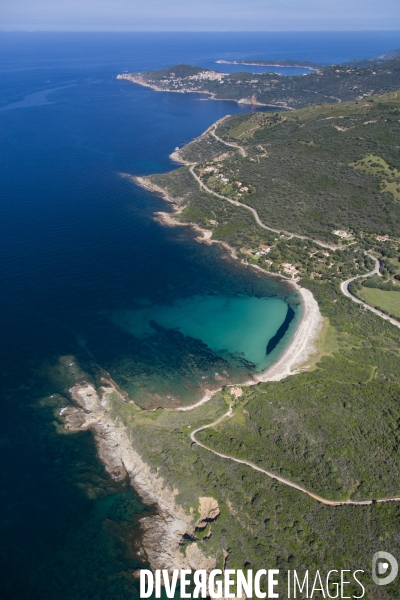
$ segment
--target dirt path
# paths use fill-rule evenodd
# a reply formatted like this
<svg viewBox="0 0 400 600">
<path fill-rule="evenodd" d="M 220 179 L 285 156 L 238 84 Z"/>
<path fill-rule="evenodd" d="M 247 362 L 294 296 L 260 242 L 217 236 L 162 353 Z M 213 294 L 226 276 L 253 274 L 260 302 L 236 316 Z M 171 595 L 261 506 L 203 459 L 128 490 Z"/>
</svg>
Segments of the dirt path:
<svg viewBox="0 0 400 600">
<path fill-rule="evenodd" d="M 214 427 L 227 417 L 232 417 L 233 411 L 231 405 L 228 412 L 212 423 L 201 427 L 193 431 L 190 436 L 193 442 L 204 449 L 222 458 L 231 460 L 237 463 L 246 465 L 257 471 L 262 473 L 279 482 L 308 495 L 308 496 L 321 503 L 328 506 L 359 505 L 371 505 L 377 503 L 397 502 L 400 501 L 400 497 L 393 497 L 368 500 L 347 500 L 335 501 L 324 498 L 308 490 L 304 487 L 291 481 L 286 478 L 261 468 L 250 461 L 235 458 L 231 456 L 215 451 L 197 440 L 195 436 L 199 432 L 206 429 Z"/>
<path fill-rule="evenodd" d="M 351 278 L 341 283 L 340 287 L 343 294 L 347 297 L 351 298 L 355 302 L 363 306 L 367 309 L 376 314 L 382 318 L 389 321 L 394 325 L 400 328 L 400 322 L 392 317 L 381 311 L 371 306 L 358 298 L 352 294 L 349 290 L 349 285 L 354 281 L 360 278 L 366 278 L 372 276 L 376 274 L 380 275 L 379 268 L 379 261 L 373 256 L 367 253 L 370 258 L 375 261 L 375 267 L 371 272 Z"/>
<path fill-rule="evenodd" d="M 274 229 L 264 224 L 261 220 L 256 210 L 248 205 L 219 194 L 206 186 L 199 177 L 195 174 L 194 169 L 197 164 L 192 164 L 190 167 L 190 172 L 199 184 L 201 188 L 219 198 L 227 201 L 236 206 L 243 207 L 249 210 L 253 215 L 258 225 L 264 229 L 279 234 L 282 232 L 292 238 L 304 239 L 302 240 L 311 239 L 304 236 L 285 231 L 282 229 Z M 238 144 L 228 142 L 219 137 L 215 132 L 217 125 L 227 117 L 224 117 L 210 128 L 211 135 L 220 142 L 239 151 L 242 157 L 247 157 L 246 149 Z M 337 246 L 328 244 L 318 240 L 311 240 L 315 243 L 322 247 L 330 249 L 334 251 L 339 247 Z"/>
</svg>

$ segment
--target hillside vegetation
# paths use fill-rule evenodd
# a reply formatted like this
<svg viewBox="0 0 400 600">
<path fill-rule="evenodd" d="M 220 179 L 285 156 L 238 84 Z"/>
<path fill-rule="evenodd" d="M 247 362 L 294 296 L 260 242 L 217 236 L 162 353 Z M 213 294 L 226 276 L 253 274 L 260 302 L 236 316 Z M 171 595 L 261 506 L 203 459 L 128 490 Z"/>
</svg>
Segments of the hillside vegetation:
<svg viewBox="0 0 400 600">
<path fill-rule="evenodd" d="M 247 150 L 248 158 L 244 159 L 237 154 L 224 161 L 221 169 L 227 177 L 252 186 L 244 201 L 255 208 L 262 219 L 273 227 L 333 240 L 332 230 L 340 229 L 394 235 L 400 231 L 400 165 L 399 141 L 400 131 L 400 95 L 394 93 L 333 106 L 326 105 L 307 108 L 288 113 L 241 115 L 226 119 L 217 129 L 218 136 L 224 139 L 241 143 Z"/>
<path fill-rule="evenodd" d="M 277 105 L 286 108 L 297 108 L 320 103 L 334 103 L 367 97 L 376 94 L 380 94 L 400 88 L 400 58 L 394 58 L 377 64 L 376 59 L 371 62 L 336 65 L 330 66 L 303 76 L 282 76 L 274 73 L 256 74 L 245 72 L 238 72 L 227 74 L 187 65 L 178 65 L 161 70 L 127 74 L 119 77 L 167 91 L 207 93 L 218 99 L 231 99 L 254 104 Z"/>
<path fill-rule="evenodd" d="M 180 207 L 179 219 L 183 222 L 193 222 L 212 231 L 212 239 L 228 242 L 242 259 L 273 273 L 285 272 L 283 265 L 291 264 L 298 275 L 325 280 L 345 279 L 371 270 L 373 264 L 363 250 L 373 251 L 380 260 L 382 273 L 385 278 L 400 278 L 399 248 L 400 214 L 400 158 L 398 142 L 400 131 L 400 96 L 396 92 L 359 101 L 311 107 L 291 112 L 254 113 L 229 117 L 218 124 L 214 132 L 220 140 L 241 145 L 247 156 L 216 139 L 212 128 L 179 151 L 180 156 L 191 163 L 194 171 L 209 191 L 201 189 L 187 166 L 166 174 L 150 176 L 150 180 L 166 190 Z M 264 224 L 274 230 L 270 232 L 260 227 L 246 206 L 254 208 Z M 267 257 L 260 249 L 263 245 L 269 247 Z M 318 247 L 318 241 L 324 242 L 328 248 Z"/>
<path fill-rule="evenodd" d="M 400 278 L 399 140 L 400 99 L 398 91 L 360 100 L 305 108 L 295 111 L 249 114 L 227 118 L 179 152 L 193 164 L 162 175 L 150 176 L 150 180 L 168 192 L 180 211 L 175 218 L 211 230 L 212 240 L 228 242 L 245 262 L 276 273 L 285 273 L 289 262 L 304 286 L 311 290 L 325 319 L 325 330 L 312 361 L 300 374 L 282 380 L 243 388 L 243 395 L 235 401 L 227 388 L 197 410 L 180 414 L 161 411 L 144 415 L 128 404 L 115 405 L 115 414 L 127 424 L 142 455 L 179 492 L 178 499 L 189 511 L 199 493 L 217 498 L 222 514 L 198 542 L 206 552 L 217 552 L 222 566 L 237 568 L 315 569 L 365 569 L 363 581 L 369 585 L 371 555 L 383 547 L 400 555 L 400 503 L 329 507 L 246 466 L 217 456 L 191 442 L 191 430 L 213 422 L 233 404 L 233 416 L 196 435 L 209 449 L 249 461 L 282 476 L 328 499 L 374 499 L 400 495 L 399 447 L 400 443 L 400 330 L 343 295 L 338 284 L 348 277 L 371 271 L 373 261 L 366 251 L 379 258 L 382 277 L 375 277 L 370 287 L 354 284 L 363 293 L 377 290 L 398 297 L 392 289 Z M 398 588 L 394 585 L 368 587 L 366 597 L 376 600 L 398 600 Z M 275 231 L 263 229 L 246 206 L 254 207 L 263 223 Z M 214 134 L 229 144 L 240 144 L 243 152 L 216 139 Z M 206 187 L 201 189 L 195 174 Z"/>
<path fill-rule="evenodd" d="M 202 431 L 198 436 L 206 445 L 238 458 L 246 458 L 264 468 L 285 476 L 328 499 L 368 499 L 400 495 L 400 472 L 398 458 L 400 439 L 400 378 L 398 374 L 400 331 L 341 297 L 332 285 L 306 281 L 302 283 L 312 289 L 324 314 L 335 331 L 337 347 L 319 361 L 315 370 L 275 383 L 260 384 L 241 402 L 232 419 L 225 420 L 216 428 Z"/>
<path fill-rule="evenodd" d="M 217 498 L 221 511 L 220 517 L 196 537 L 205 552 L 218 556 L 218 568 L 244 569 L 280 568 L 283 576 L 288 569 L 364 569 L 363 583 L 367 585 L 367 597 L 376 600 L 398 600 L 398 590 L 394 584 L 377 588 L 370 584 L 370 556 L 384 544 L 394 554 L 400 553 L 400 505 L 396 503 L 333 507 L 324 506 L 309 497 L 243 465 L 219 457 L 192 443 L 189 435 L 193 429 L 214 421 L 234 402 L 233 417 L 215 427 L 199 433 L 197 437 L 209 447 L 237 458 L 244 458 L 302 484 L 329 499 L 375 498 L 399 493 L 400 405 L 398 401 L 400 390 L 399 366 L 400 331 L 378 317 L 356 306 L 350 299 L 343 297 L 332 283 L 303 281 L 312 290 L 330 326 L 321 353 L 325 355 L 314 370 L 278 382 L 264 383 L 243 390 L 243 396 L 235 401 L 228 390 L 219 393 L 208 403 L 193 411 L 181 413 L 140 411 L 132 404 L 115 402 L 114 412 L 131 430 L 132 440 L 146 462 L 163 477 L 171 488 L 179 490 L 178 502 L 189 509 L 197 506 L 199 494 Z"/>
</svg>

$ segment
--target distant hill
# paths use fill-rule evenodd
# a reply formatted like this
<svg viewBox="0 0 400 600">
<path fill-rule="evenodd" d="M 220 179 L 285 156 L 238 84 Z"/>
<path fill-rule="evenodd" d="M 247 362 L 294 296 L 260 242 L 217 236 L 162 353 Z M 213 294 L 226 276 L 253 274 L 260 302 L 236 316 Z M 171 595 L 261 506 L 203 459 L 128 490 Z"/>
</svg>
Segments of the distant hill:
<svg viewBox="0 0 400 600">
<path fill-rule="evenodd" d="M 186 78 L 197 74 L 209 70 L 202 67 L 196 67 L 189 65 L 183 64 L 179 64 L 162 70 L 156 71 L 147 71 L 146 74 L 149 78 L 154 77 L 155 79 L 166 78 Z"/>
<path fill-rule="evenodd" d="M 238 61 L 229 61 L 221 59 L 216 61 L 216 64 L 234 64 L 238 65 L 259 66 L 266 66 L 293 67 L 306 68 L 312 70 L 318 70 L 324 67 L 320 64 L 314 62 L 297 60 L 287 59 L 246 59 Z"/>
<path fill-rule="evenodd" d="M 270 66 L 281 67 L 304 68 L 312 70 L 320 70 L 327 66 L 315 62 L 289 59 L 259 59 L 261 58 L 254 59 L 253 58 L 234 61 L 225 60 L 221 59 L 216 61 L 216 64 L 227 64 L 253 66 Z M 378 64 L 400 57 L 400 49 L 395 49 L 376 57 L 368 58 L 360 60 L 356 60 L 344 63 L 349 66 L 361 68 Z"/>
<path fill-rule="evenodd" d="M 382 64 L 383 63 L 400 57 L 400 49 L 395 49 L 381 55 L 377 57 L 370 58 L 354 61 L 352 61 L 345 63 L 346 65 L 360 68 L 372 65 Z"/>
<path fill-rule="evenodd" d="M 380 58 L 346 64 L 328 66 L 303 76 L 284 76 L 273 73 L 256 74 L 245 72 L 237 72 L 228 74 L 203 68 L 180 64 L 163 70 L 119 75 L 118 78 L 128 80 L 160 91 L 205 93 L 216 99 L 231 99 L 240 103 L 258 105 L 270 105 L 283 108 L 296 108 L 325 103 L 334 103 L 365 98 L 370 96 L 400 89 L 400 51 L 393 51 Z M 385 59 L 393 53 L 399 54 L 398 57 Z"/>
</svg>

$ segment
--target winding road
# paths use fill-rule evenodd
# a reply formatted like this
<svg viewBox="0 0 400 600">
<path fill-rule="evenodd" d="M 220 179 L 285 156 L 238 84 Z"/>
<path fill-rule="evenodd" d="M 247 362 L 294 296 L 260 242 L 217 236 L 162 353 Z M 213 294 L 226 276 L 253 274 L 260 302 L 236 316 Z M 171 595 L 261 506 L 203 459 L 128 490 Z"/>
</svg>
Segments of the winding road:
<svg viewBox="0 0 400 600">
<path fill-rule="evenodd" d="M 231 404 L 229 411 L 212 423 L 198 428 L 191 433 L 190 437 L 193 443 L 221 458 L 245 465 L 263 474 L 305 494 L 324 505 L 335 507 L 349 505 L 357 506 L 364 505 L 371 505 L 377 503 L 400 502 L 400 497 L 388 497 L 369 500 L 342 500 L 336 501 L 327 499 L 308 490 L 304 487 L 268 470 L 263 469 L 250 461 L 233 457 L 216 451 L 197 440 L 196 434 L 203 430 L 214 427 L 226 418 L 231 417 L 234 411 Z M 202 189 L 211 194 L 238 207 L 244 207 L 252 213 L 257 223 L 261 228 L 279 234 L 283 231 L 286 235 L 300 239 L 311 239 L 304 236 L 269 227 L 262 222 L 256 210 L 250 206 L 222 195 L 208 188 L 194 171 L 196 165 L 192 164 L 189 168 L 192 175 Z M 400 328 L 400 322 L 357 298 L 348 289 L 350 284 L 357 279 L 369 277 L 379 273 L 379 261 L 373 256 L 366 253 L 375 263 L 374 269 L 368 273 L 353 277 L 341 283 L 340 288 L 345 296 Z M 211 135 L 220 142 L 239 151 L 242 157 L 247 157 L 247 151 L 240 145 L 227 142 L 215 134 L 216 124 L 210 130 Z M 316 244 L 334 251 L 339 247 L 316 240 L 311 240 Z M 198 405 L 206 401 L 202 400 Z"/>
<path fill-rule="evenodd" d="M 250 461 L 233 457 L 216 451 L 196 439 L 196 434 L 203 430 L 214 427 L 226 418 L 231 417 L 233 413 L 231 405 L 228 412 L 212 423 L 198 428 L 190 434 L 192 442 L 221 458 L 245 465 L 307 495 L 320 503 L 328 506 L 361 505 L 371 505 L 376 503 L 399 502 L 400 497 L 390 497 L 368 500 L 349 500 L 351 499 L 337 501 L 326 499 L 308 490 L 304 487 L 270 471 L 261 468 Z M 357 279 L 369 277 L 379 273 L 379 261 L 369 253 L 365 253 L 376 263 L 374 269 L 368 273 L 353 277 L 341 283 L 340 288 L 343 294 L 359 304 L 400 328 L 400 322 L 379 310 L 371 306 L 354 296 L 348 289 L 350 284 Z M 266 225 L 262 222 L 256 210 L 247 205 L 217 193 L 206 186 L 200 178 L 194 171 L 195 165 L 190 165 L 190 172 L 201 188 L 207 192 L 238 207 L 243 207 L 249 210 L 253 215 L 258 225 L 264 229 L 280 234 L 283 230 L 277 230 Z M 215 133 L 216 125 L 209 131 L 217 140 L 228 146 L 237 149 L 243 157 L 247 157 L 246 151 L 243 147 L 236 144 L 226 142 Z M 316 244 L 334 251 L 337 247 L 317 240 L 313 240 Z M 287 235 L 301 239 L 310 239 L 305 236 L 284 232 Z"/>
<path fill-rule="evenodd" d="M 193 171 L 197 164 L 192 164 L 189 168 L 192 175 L 202 189 L 215 196 L 236 206 L 244 208 L 250 211 L 253 215 L 257 223 L 261 228 L 279 234 L 283 233 L 291 238 L 296 238 L 304 240 L 311 239 L 304 236 L 288 232 L 282 229 L 275 229 L 264 224 L 261 220 L 256 210 L 248 205 L 223 195 L 219 194 L 207 187 L 197 174 Z M 339 246 L 330 245 L 318 240 L 312 240 L 313 242 L 322 247 L 335 251 Z M 237 146 L 233 146 L 238 150 L 241 148 Z"/>
<path fill-rule="evenodd" d="M 210 131 L 211 135 L 220 142 L 226 145 L 234 148 L 238 150 L 243 157 L 247 157 L 247 153 L 245 149 L 241 146 L 235 143 L 231 143 L 227 142 L 218 136 L 217 135 L 215 131 L 216 127 L 216 124 L 214 124 L 211 129 Z"/>
<path fill-rule="evenodd" d="M 264 224 L 261 220 L 256 210 L 248 205 L 219 194 L 207 187 L 194 171 L 196 164 L 185 163 L 190 166 L 190 172 L 202 189 L 211 194 L 236 206 L 242 207 L 250 211 L 253 215 L 258 225 L 264 229 L 278 234 L 283 233 L 293 239 L 293 237 L 304 240 L 309 239 L 305 236 L 288 232 L 282 229 L 275 229 Z M 238 144 L 225 141 L 216 134 L 216 126 L 228 117 L 225 117 L 213 124 L 207 131 L 217 140 L 227 146 L 239 151 L 242 157 L 246 158 L 248 156 L 244 147 Z M 319 246 L 333 250 L 337 250 L 338 246 L 328 244 L 318 240 L 312 240 Z"/>
<path fill-rule="evenodd" d="M 312 239 L 298 234 L 294 234 L 283 230 L 278 230 L 265 225 L 261 220 L 256 210 L 248 205 L 219 194 L 206 186 L 200 178 L 194 171 L 196 164 L 190 165 L 190 172 L 202 189 L 211 194 L 236 206 L 248 209 L 253 215 L 258 225 L 262 228 L 269 231 L 280 234 L 282 232 L 292 238 L 296 238 L 305 240 Z M 379 261 L 373 256 L 368 253 L 366 253 L 375 263 L 375 267 L 371 272 L 351 278 L 341 283 L 340 288 L 343 294 L 372 312 L 396 326 L 400 328 L 400 321 L 399 321 L 380 310 L 375 308 L 356 297 L 348 289 L 350 284 L 357 279 L 369 277 L 379 273 Z M 218 124 L 223 121 L 226 117 L 213 125 L 208 131 L 220 142 L 239 151 L 242 156 L 247 158 L 247 153 L 244 147 L 238 144 L 230 143 L 217 136 L 215 131 Z M 318 240 L 311 240 L 316 244 L 322 247 L 335 251 L 338 246 L 328 244 Z"/>
<path fill-rule="evenodd" d="M 286 478 L 261 468 L 250 461 L 237 458 L 215 451 L 196 439 L 196 434 L 203 430 L 214 427 L 220 423 L 224 419 L 233 415 L 233 409 L 231 405 L 227 413 L 222 416 L 212 423 L 198 428 L 190 434 L 191 441 L 206 450 L 222 458 L 230 460 L 237 463 L 246 465 L 257 471 L 262 473 L 279 482 L 308 495 L 308 496 L 321 503 L 328 506 L 361 505 L 371 505 L 377 503 L 400 502 L 400 497 L 390 497 L 368 500 L 345 500 L 335 501 L 324 498 L 308 490 L 304 487 L 291 481 Z"/>
<path fill-rule="evenodd" d="M 366 274 L 363 274 L 349 279 L 341 283 L 340 288 L 343 294 L 347 297 L 351 298 L 355 302 L 363 306 L 367 309 L 376 314 L 382 318 L 391 322 L 395 326 L 400 328 L 400 322 L 392 317 L 366 303 L 355 296 L 349 291 L 349 285 L 354 281 L 360 278 L 366 278 L 375 275 L 380 275 L 379 268 L 379 261 L 375 257 L 368 253 L 366 253 L 368 257 L 375 261 L 375 266 L 373 270 Z"/>
</svg>

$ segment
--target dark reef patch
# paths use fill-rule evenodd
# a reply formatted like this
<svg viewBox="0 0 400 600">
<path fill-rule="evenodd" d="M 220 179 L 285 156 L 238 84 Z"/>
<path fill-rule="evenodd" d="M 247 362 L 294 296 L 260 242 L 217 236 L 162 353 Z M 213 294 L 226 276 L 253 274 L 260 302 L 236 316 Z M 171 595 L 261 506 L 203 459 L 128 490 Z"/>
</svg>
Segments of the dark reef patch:
<svg viewBox="0 0 400 600">
<path fill-rule="evenodd" d="M 288 305 L 287 313 L 284 321 L 277 331 L 275 335 L 270 339 L 266 348 L 266 355 L 269 355 L 276 347 L 287 331 L 291 323 L 295 316 L 295 312 L 292 307 Z"/>
</svg>

